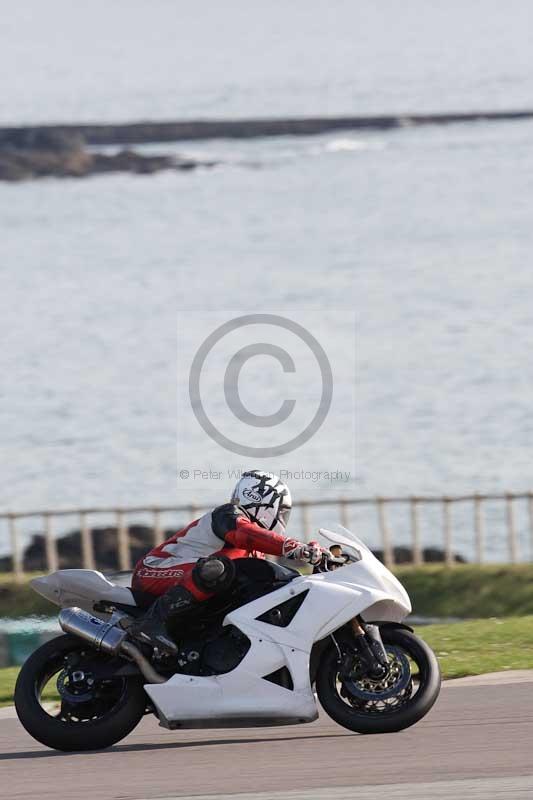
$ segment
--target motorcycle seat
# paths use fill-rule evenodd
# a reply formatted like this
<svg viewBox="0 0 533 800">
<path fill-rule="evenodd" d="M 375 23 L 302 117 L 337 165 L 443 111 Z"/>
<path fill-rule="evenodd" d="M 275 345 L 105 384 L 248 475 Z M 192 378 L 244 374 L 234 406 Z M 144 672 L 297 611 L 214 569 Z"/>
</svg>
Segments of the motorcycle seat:
<svg viewBox="0 0 533 800">
<path fill-rule="evenodd" d="M 87 605 L 84 601 L 100 601 L 131 606 L 138 606 L 135 597 L 130 588 L 113 583 L 99 571 L 84 569 L 64 569 L 43 577 L 36 578 L 30 581 L 33 588 L 40 594 L 55 603 L 64 607 L 71 605 Z"/>
</svg>

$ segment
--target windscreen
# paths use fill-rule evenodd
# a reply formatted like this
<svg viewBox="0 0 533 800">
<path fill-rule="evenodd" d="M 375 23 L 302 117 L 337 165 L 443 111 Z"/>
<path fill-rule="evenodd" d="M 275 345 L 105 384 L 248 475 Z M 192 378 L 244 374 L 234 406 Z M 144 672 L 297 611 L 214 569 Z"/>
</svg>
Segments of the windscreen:
<svg viewBox="0 0 533 800">
<path fill-rule="evenodd" d="M 320 528 L 318 534 L 318 538 L 321 545 L 328 548 L 334 545 L 339 545 L 351 556 L 356 560 L 361 560 L 364 551 L 370 552 L 368 548 L 361 539 L 352 532 L 337 523 L 329 528 Z"/>
</svg>

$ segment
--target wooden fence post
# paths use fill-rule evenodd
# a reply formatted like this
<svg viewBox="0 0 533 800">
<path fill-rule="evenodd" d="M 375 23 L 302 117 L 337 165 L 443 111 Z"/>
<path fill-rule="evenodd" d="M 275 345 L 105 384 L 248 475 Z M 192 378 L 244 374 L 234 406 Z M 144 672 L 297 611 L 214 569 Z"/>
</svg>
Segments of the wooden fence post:
<svg viewBox="0 0 533 800">
<path fill-rule="evenodd" d="M 339 512 L 340 524 L 344 527 L 348 529 L 349 528 L 348 509 L 347 503 L 345 499 L 342 499 L 339 504 Z"/>
<path fill-rule="evenodd" d="M 87 522 L 87 516 L 85 512 L 80 512 L 80 534 L 81 540 L 82 562 L 83 568 L 93 570 L 95 569 L 95 564 L 92 534 Z"/>
<path fill-rule="evenodd" d="M 529 560 L 533 562 L 533 494 L 528 494 L 528 503 L 529 525 L 530 529 L 529 546 Z"/>
<path fill-rule="evenodd" d="M 445 564 L 448 566 L 453 566 L 454 562 L 453 552 L 452 535 L 450 504 L 450 499 L 445 497 L 443 500 L 443 525 L 444 537 L 445 559 Z"/>
<path fill-rule="evenodd" d="M 127 571 L 131 570 L 131 559 L 129 537 L 128 529 L 124 522 L 124 514 L 122 510 L 116 510 L 116 516 L 117 536 L 119 569 L 122 571 Z"/>
<path fill-rule="evenodd" d="M 376 502 L 377 504 L 378 516 L 383 548 L 383 556 L 385 565 L 389 568 L 393 567 L 395 563 L 394 550 L 392 546 L 390 532 L 385 511 L 385 501 L 381 498 L 377 498 Z"/>
<path fill-rule="evenodd" d="M 424 560 L 420 540 L 419 518 L 418 511 L 419 502 L 417 498 L 410 498 L 410 505 L 411 528 L 412 540 L 412 563 L 417 566 L 420 566 Z"/>
<path fill-rule="evenodd" d="M 474 522 L 476 546 L 476 560 L 478 564 L 483 564 L 484 560 L 484 546 L 485 542 L 482 503 L 482 499 L 477 494 L 474 499 Z"/>
<path fill-rule="evenodd" d="M 517 563 L 518 559 L 518 545 L 514 513 L 513 495 L 509 493 L 506 496 L 506 508 L 507 530 L 508 536 L 509 554 L 511 563 Z"/>
<path fill-rule="evenodd" d="M 153 542 L 156 547 L 163 543 L 164 537 L 160 519 L 160 512 L 157 508 L 153 510 Z"/>
<path fill-rule="evenodd" d="M 12 561 L 12 565 L 14 576 L 16 582 L 22 582 L 24 578 L 23 558 L 14 516 L 10 515 L 8 519 L 9 530 L 11 545 Z"/>
<path fill-rule="evenodd" d="M 45 544 L 47 568 L 49 572 L 54 572 L 58 570 L 59 560 L 58 562 L 57 543 L 53 534 L 51 515 L 47 513 L 44 515 L 45 533 Z"/>
</svg>

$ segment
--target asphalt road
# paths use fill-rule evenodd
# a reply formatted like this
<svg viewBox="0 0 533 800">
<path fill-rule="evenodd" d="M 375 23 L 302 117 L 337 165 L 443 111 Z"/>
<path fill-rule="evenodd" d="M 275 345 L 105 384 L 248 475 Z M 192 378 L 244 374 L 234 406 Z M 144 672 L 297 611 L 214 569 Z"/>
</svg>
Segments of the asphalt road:
<svg viewBox="0 0 533 800">
<path fill-rule="evenodd" d="M 533 798 L 533 682 L 489 685 L 444 686 L 438 704 L 422 722 L 407 731 L 390 735 L 360 736 L 349 733 L 323 715 L 317 722 L 303 726 L 222 731 L 169 732 L 159 728 L 155 720 L 146 719 L 126 740 L 105 752 L 83 754 L 59 754 L 37 744 L 7 712 L 0 713 L 0 796 L 13 800 L 20 798 L 64 800 L 148 800 L 192 797 L 225 800 L 240 793 L 236 800 L 363 800 L 465 798 L 513 800 Z"/>
</svg>

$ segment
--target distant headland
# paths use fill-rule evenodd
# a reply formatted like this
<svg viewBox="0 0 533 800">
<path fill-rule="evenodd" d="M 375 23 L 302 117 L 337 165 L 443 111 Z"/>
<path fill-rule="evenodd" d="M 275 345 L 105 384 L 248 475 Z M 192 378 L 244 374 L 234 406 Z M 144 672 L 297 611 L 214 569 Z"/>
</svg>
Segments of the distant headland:
<svg viewBox="0 0 533 800">
<path fill-rule="evenodd" d="M 510 110 L 506 111 L 483 111 L 431 114 L 281 118 L 260 118 L 224 120 L 144 121 L 125 123 L 45 125 L 12 127 L 0 127 L 0 180 L 17 181 L 49 176 L 62 177 L 80 177 L 107 172 L 118 171 L 149 174 L 163 170 L 186 170 L 213 166 L 217 162 L 183 158 L 171 155 L 146 155 L 130 149 L 132 145 L 227 138 L 240 139 L 280 136 L 309 136 L 341 131 L 374 131 L 425 125 L 446 125 L 455 123 L 513 121 L 533 119 L 533 110 Z M 98 147 L 119 146 L 123 148 L 113 153 L 99 151 Z"/>
</svg>

